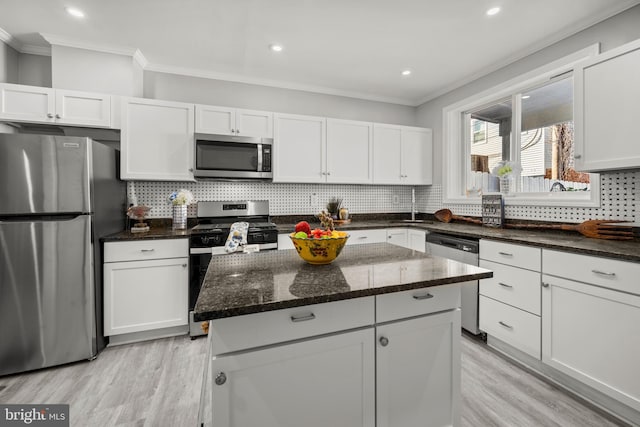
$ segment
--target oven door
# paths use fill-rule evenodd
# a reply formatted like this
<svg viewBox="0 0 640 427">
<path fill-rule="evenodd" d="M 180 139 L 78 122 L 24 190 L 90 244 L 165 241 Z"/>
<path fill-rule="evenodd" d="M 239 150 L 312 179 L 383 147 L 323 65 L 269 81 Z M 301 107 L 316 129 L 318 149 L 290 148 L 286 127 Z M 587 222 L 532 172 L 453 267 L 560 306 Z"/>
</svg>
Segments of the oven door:
<svg viewBox="0 0 640 427">
<path fill-rule="evenodd" d="M 204 279 L 212 256 L 211 252 L 211 248 L 193 248 L 192 247 L 190 257 L 189 290 L 189 333 L 192 339 L 198 336 L 204 335 L 206 334 L 202 324 L 208 322 L 194 322 L 193 317 L 193 311 Z M 206 253 L 197 253 L 200 252 L 204 252 L 209 251 Z"/>
<path fill-rule="evenodd" d="M 270 156 L 265 160 L 263 146 L 272 144 L 270 139 L 261 138 L 226 136 L 197 135 L 195 145 L 195 161 L 194 176 L 208 178 L 251 179 L 272 179 L 270 168 Z"/>
</svg>

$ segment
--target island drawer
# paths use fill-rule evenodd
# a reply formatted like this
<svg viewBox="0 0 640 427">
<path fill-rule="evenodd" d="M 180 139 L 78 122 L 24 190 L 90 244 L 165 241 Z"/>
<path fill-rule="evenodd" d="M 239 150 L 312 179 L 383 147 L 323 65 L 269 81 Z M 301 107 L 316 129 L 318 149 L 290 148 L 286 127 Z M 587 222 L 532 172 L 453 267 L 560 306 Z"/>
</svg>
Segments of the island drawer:
<svg viewBox="0 0 640 427">
<path fill-rule="evenodd" d="M 374 311 L 375 305 L 374 296 L 317 304 L 213 320 L 210 329 L 213 355 L 217 355 L 295 340 L 362 327 L 375 324 L 375 316 Z"/>
<path fill-rule="evenodd" d="M 597 257 L 544 249 L 543 254 L 543 273 L 555 276 L 568 278 L 577 281 L 640 295 L 640 286 L 637 281 L 640 276 L 640 263 L 636 263 L 608 258 Z"/>
<path fill-rule="evenodd" d="M 460 307 L 460 284 L 451 284 L 424 288 L 385 294 L 376 296 L 376 322 L 379 323 L 448 310 Z"/>
<path fill-rule="evenodd" d="M 541 315 L 541 275 L 539 272 L 522 269 L 488 261 L 480 260 L 480 267 L 493 271 L 493 277 L 479 281 L 480 290 L 480 294 L 490 297 L 494 299 L 516 307 L 537 315 Z"/>
<path fill-rule="evenodd" d="M 541 318 L 535 315 L 511 306 L 481 295 L 479 299 L 480 318 L 479 326 L 481 330 L 494 337 L 507 343 L 539 360 L 541 359 Z"/>
<path fill-rule="evenodd" d="M 106 242 L 104 245 L 104 262 L 137 261 L 155 259 L 178 258 L 188 257 L 189 253 L 188 243 L 188 239 L 145 239 L 147 240 L 112 242 Z"/>
<path fill-rule="evenodd" d="M 500 263 L 535 271 L 540 271 L 541 263 L 541 249 L 533 247 L 481 239 L 480 242 L 480 251 L 479 258 L 486 260 Z"/>
</svg>

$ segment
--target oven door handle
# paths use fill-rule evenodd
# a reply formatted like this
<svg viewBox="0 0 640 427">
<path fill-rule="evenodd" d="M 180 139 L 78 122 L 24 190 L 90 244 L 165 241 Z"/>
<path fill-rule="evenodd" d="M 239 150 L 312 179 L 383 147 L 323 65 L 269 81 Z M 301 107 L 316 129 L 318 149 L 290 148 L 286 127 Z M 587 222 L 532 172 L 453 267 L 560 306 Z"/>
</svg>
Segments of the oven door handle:
<svg viewBox="0 0 640 427">
<path fill-rule="evenodd" d="M 208 248 L 192 248 L 190 249 L 190 253 L 191 255 L 204 254 L 212 254 L 212 248 L 210 247 Z"/>
</svg>

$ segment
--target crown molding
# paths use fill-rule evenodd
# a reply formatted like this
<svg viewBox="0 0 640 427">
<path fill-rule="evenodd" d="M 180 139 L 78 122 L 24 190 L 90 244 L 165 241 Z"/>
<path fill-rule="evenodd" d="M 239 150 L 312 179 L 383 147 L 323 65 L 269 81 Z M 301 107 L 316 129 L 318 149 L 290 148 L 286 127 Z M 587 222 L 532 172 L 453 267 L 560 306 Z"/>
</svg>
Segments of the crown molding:
<svg viewBox="0 0 640 427">
<path fill-rule="evenodd" d="M 54 45 L 89 50 L 106 53 L 128 56 L 134 56 L 139 49 L 124 46 L 110 45 L 90 43 L 67 37 L 55 35 L 47 33 L 39 33 L 50 45 Z"/>
<path fill-rule="evenodd" d="M 319 86 L 270 79 L 216 72 L 199 69 L 169 66 L 161 64 L 149 63 L 145 70 L 162 73 L 194 77 L 249 84 L 308 92 L 359 99 L 369 101 L 388 103 L 407 106 L 416 106 L 415 102 L 407 99 L 372 95 L 368 93 L 357 92 Z"/>
<path fill-rule="evenodd" d="M 21 43 L 14 37 L 6 31 L 4 29 L 0 28 L 0 40 L 11 47 L 15 50 L 19 52 L 21 51 Z"/>
<path fill-rule="evenodd" d="M 49 46 L 45 46 L 33 45 L 23 44 L 20 51 L 21 53 L 37 55 L 46 56 L 51 56 L 51 47 Z"/>
</svg>

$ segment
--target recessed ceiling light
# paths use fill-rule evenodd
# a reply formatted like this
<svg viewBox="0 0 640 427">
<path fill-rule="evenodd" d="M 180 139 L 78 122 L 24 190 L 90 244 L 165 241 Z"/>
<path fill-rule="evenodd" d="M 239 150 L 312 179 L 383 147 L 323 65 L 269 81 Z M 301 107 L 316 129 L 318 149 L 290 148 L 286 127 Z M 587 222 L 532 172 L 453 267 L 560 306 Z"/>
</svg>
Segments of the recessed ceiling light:
<svg viewBox="0 0 640 427">
<path fill-rule="evenodd" d="M 65 9 L 68 14 L 77 18 L 84 18 L 85 16 L 84 12 L 79 9 L 72 7 L 66 7 Z"/>
<path fill-rule="evenodd" d="M 486 13 L 488 16 L 492 16 L 495 15 L 500 12 L 500 7 L 495 7 L 488 9 Z"/>
<path fill-rule="evenodd" d="M 283 46 L 278 44 L 271 44 L 270 47 L 271 50 L 275 52 L 281 52 L 283 50 Z"/>
<path fill-rule="evenodd" d="M 403 70 L 401 74 L 404 76 L 408 76 L 411 75 L 412 71 L 408 69 L 407 70 Z"/>
<path fill-rule="evenodd" d="M 530 97 L 530 95 L 524 95 L 523 94 L 522 99 L 529 99 Z"/>
</svg>

